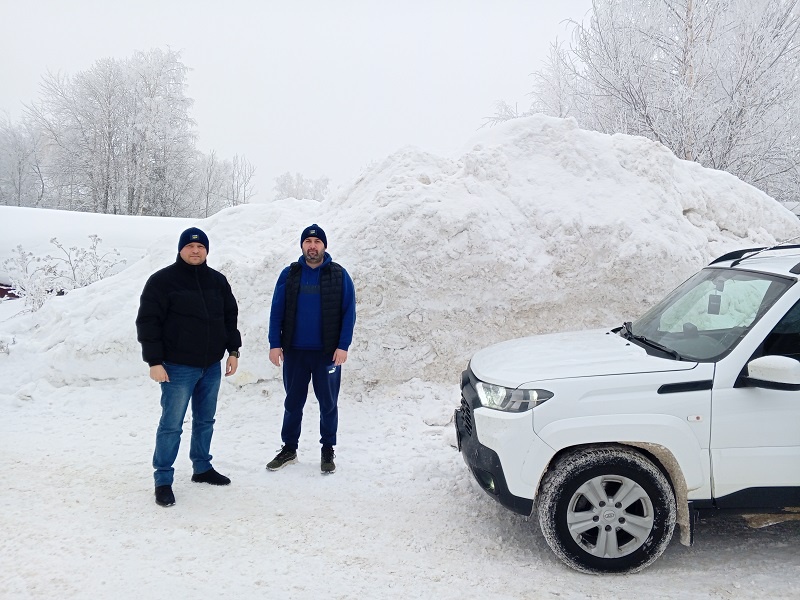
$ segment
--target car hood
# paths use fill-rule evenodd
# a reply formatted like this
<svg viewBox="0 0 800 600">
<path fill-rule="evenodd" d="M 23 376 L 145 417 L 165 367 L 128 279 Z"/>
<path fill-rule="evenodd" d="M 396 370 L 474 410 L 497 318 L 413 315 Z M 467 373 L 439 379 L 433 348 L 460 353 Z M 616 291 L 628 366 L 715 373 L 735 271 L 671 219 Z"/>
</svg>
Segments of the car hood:
<svg viewBox="0 0 800 600">
<path fill-rule="evenodd" d="M 470 361 L 470 367 L 478 380 L 514 388 L 530 382 L 545 380 L 654 372 L 690 370 L 698 364 L 692 361 L 681 361 L 649 355 L 642 347 L 608 330 L 604 329 L 542 335 L 511 340 L 488 347 L 477 352 Z"/>
</svg>

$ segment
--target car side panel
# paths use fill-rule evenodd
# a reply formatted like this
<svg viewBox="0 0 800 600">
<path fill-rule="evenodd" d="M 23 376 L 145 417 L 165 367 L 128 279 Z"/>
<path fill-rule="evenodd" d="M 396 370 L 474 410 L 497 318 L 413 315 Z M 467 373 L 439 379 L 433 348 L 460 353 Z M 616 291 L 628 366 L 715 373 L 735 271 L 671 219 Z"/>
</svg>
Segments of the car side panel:
<svg viewBox="0 0 800 600">
<path fill-rule="evenodd" d="M 703 383 L 699 387 L 711 387 L 715 367 L 714 363 L 696 363 L 691 370 L 625 374 L 527 383 L 524 387 L 539 387 L 552 391 L 555 397 L 534 409 L 533 428 L 543 442 L 557 451 L 573 446 L 581 446 L 591 443 L 625 443 L 633 445 L 655 444 L 665 448 L 674 459 L 685 480 L 687 492 L 690 498 L 710 498 L 710 462 L 709 453 L 711 418 L 711 389 L 692 390 L 664 393 L 664 389 L 681 390 L 684 384 Z M 525 472 L 524 478 L 531 481 L 535 476 Z"/>
<path fill-rule="evenodd" d="M 734 388 L 714 390 L 714 424 L 712 440 L 713 488 L 715 497 L 724 496 L 750 488 L 800 486 L 800 392 L 773 390 L 761 388 Z"/>
<path fill-rule="evenodd" d="M 800 392 L 768 389 L 756 387 L 736 387 L 737 380 L 744 371 L 747 363 L 758 351 L 760 344 L 797 300 L 800 289 L 794 285 L 763 317 L 733 351 L 718 364 L 712 393 L 713 411 L 713 423 L 711 439 L 712 482 L 714 498 L 724 497 L 751 489 L 777 487 L 800 487 Z"/>
<path fill-rule="evenodd" d="M 675 482 L 676 487 L 684 484 L 687 491 L 693 496 L 704 498 L 710 498 L 708 451 L 701 448 L 695 436 L 685 422 L 672 415 L 624 414 L 604 416 L 579 417 L 557 421 L 546 426 L 538 433 L 543 441 L 557 451 L 571 447 L 597 443 L 615 442 L 640 446 L 645 443 L 650 446 L 655 445 L 665 449 L 675 460 L 684 478 L 684 482 Z"/>
</svg>

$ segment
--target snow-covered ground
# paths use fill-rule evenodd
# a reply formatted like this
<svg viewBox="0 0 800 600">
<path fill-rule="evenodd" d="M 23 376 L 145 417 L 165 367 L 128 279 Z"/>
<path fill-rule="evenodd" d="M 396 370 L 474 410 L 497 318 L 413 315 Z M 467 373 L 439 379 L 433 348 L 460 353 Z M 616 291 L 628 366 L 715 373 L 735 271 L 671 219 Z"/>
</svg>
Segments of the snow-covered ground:
<svg viewBox="0 0 800 600">
<path fill-rule="evenodd" d="M 63 256 L 50 241 L 54 238 L 66 248 L 75 247 L 88 248 L 91 242 L 88 236 L 99 235 L 101 239 L 98 248 L 100 253 L 116 250 L 119 255 L 119 265 L 114 272 L 141 259 L 154 239 L 179 229 L 193 226 L 198 221 L 190 219 L 122 216 L 28 208 L 4 208 L 3 227 L 0 244 L 0 284 L 10 283 L 8 270 L 3 264 L 18 245 L 25 251 L 41 257 L 48 255 Z"/>
<path fill-rule="evenodd" d="M 693 549 L 674 542 L 650 569 L 633 576 L 593 577 L 563 567 L 542 542 L 534 523 L 505 510 L 477 488 L 455 448 L 451 412 L 459 404 L 458 376 L 472 352 L 492 342 L 533 333 L 619 324 L 631 319 L 714 256 L 734 248 L 762 245 L 800 234 L 798 219 L 766 196 L 730 176 L 675 159 L 666 149 L 645 139 L 583 132 L 571 121 L 536 117 L 508 123 L 474 137 L 458 157 L 441 157 L 408 147 L 383 160 L 324 203 L 289 201 L 230 209 L 197 223 L 210 237 L 209 264 L 227 274 L 240 305 L 240 328 L 244 337 L 240 372 L 222 385 L 213 446 L 214 466 L 234 480 L 226 489 L 193 484 L 185 444 L 176 465 L 176 506 L 166 510 L 153 504 L 150 461 L 159 413 L 158 392 L 141 360 L 133 323 L 142 286 L 150 273 L 175 260 L 177 237 L 188 222 L 70 214 L 68 219 L 92 218 L 91 224 L 68 225 L 63 213 L 2 208 L 2 260 L 17 243 L 66 236 L 68 232 L 97 233 L 112 247 L 128 246 L 144 257 L 109 279 L 49 301 L 38 313 L 14 315 L 14 302 L 0 303 L 0 366 L 0 464 L 5 482 L 0 498 L 0 597 L 231 598 L 799 598 L 800 592 L 800 526 L 794 521 L 755 530 L 738 517 L 701 522 Z M 331 256 L 348 268 L 357 286 L 358 312 L 355 340 L 343 373 L 336 475 L 320 476 L 316 402 L 308 402 L 298 464 L 274 473 L 263 468 L 278 449 L 283 397 L 279 371 L 267 362 L 267 319 L 273 284 L 281 268 L 299 255 L 299 231 L 313 221 L 326 228 Z"/>
</svg>

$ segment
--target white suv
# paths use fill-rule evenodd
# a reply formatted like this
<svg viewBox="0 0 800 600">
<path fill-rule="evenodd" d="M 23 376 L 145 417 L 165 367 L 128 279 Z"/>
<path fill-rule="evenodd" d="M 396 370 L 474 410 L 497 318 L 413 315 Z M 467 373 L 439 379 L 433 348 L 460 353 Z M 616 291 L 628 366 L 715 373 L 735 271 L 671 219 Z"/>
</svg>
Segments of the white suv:
<svg viewBox="0 0 800 600">
<path fill-rule="evenodd" d="M 691 544 L 695 517 L 700 511 L 779 512 L 800 504 L 800 245 L 740 250 L 718 258 L 680 286 L 638 320 L 613 329 L 543 335 L 507 341 L 476 352 L 462 376 L 462 401 L 455 418 L 459 450 L 480 486 L 504 506 L 526 516 L 536 511 L 543 535 L 552 549 L 567 565 L 584 572 L 637 572 L 653 562 L 665 549 L 678 522 L 683 543 Z"/>
</svg>

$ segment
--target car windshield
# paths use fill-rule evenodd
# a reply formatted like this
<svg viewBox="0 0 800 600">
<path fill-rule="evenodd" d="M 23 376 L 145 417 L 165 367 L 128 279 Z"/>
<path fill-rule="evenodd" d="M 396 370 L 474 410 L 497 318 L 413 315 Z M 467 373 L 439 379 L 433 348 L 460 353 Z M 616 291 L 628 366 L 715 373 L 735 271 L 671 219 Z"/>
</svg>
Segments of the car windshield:
<svg viewBox="0 0 800 600">
<path fill-rule="evenodd" d="M 624 326 L 620 334 L 643 338 L 672 351 L 685 360 L 716 361 L 735 347 L 753 325 L 792 284 L 792 280 L 762 273 L 720 268 L 709 268 L 703 270 L 685 282 L 639 319 L 632 323 L 628 332 Z"/>
</svg>

